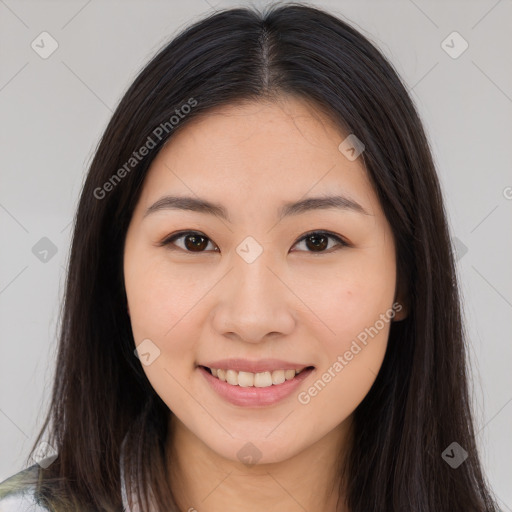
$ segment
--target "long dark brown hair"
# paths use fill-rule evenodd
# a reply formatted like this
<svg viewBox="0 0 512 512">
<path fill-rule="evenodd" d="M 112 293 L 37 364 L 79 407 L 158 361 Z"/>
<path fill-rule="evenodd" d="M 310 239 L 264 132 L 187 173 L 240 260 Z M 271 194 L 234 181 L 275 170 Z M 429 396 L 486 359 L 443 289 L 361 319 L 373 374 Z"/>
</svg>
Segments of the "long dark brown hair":
<svg viewBox="0 0 512 512">
<path fill-rule="evenodd" d="M 79 510 L 121 510 L 120 458 L 121 443 L 126 437 L 125 475 L 136 483 L 142 501 L 150 487 L 160 510 L 179 511 L 171 490 L 165 447 L 169 434 L 169 409 L 152 388 L 134 352 L 134 341 L 126 305 L 122 260 L 125 235 L 148 168 L 163 144 L 189 121 L 213 108 L 242 100 L 274 99 L 287 94 L 313 102 L 336 122 L 344 133 L 354 133 L 364 144 L 364 164 L 393 232 L 397 257 L 398 287 L 405 293 L 408 318 L 392 324 L 386 355 L 373 387 L 355 411 L 353 441 L 345 464 L 339 466 L 346 483 L 341 492 L 351 512 L 485 512 L 498 510 L 479 463 L 470 403 L 466 352 L 453 254 L 440 187 L 428 142 L 415 107 L 394 68 L 367 38 L 343 21 L 319 9 L 302 4 L 273 5 L 264 11 L 242 8 L 219 11 L 189 26 L 153 57 L 125 93 L 101 139 L 87 175 L 76 214 L 61 323 L 60 342 L 50 409 L 33 449 L 44 439 L 58 451 L 58 457 L 48 468 L 40 470 L 39 495 L 48 506 Z M 456 470 L 443 459 L 443 451 L 456 441 L 469 455 Z M 150 136 L 153 148 L 134 163 L 132 153 L 147 144 Z M 180 113 L 178 123 L 169 120 Z"/>
</svg>

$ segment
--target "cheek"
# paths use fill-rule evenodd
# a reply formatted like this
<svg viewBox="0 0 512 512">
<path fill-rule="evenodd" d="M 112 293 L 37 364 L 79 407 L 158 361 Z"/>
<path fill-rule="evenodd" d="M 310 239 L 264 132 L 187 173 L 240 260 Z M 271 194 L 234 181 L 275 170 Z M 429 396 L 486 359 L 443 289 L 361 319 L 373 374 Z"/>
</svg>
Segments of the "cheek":
<svg viewBox="0 0 512 512">
<path fill-rule="evenodd" d="M 344 259 L 344 265 L 340 265 L 333 269 L 326 269 L 326 275 L 319 281 L 314 294 L 311 286 L 303 288 L 308 291 L 305 301 L 321 320 L 313 337 L 319 340 L 320 345 L 321 363 L 315 379 L 298 400 L 303 404 L 309 404 L 317 410 L 336 410 L 334 421 L 338 421 L 352 413 L 369 391 L 379 371 L 386 352 L 389 330 L 394 313 L 392 308 L 395 291 L 395 263 L 393 250 L 380 251 L 366 256 L 353 252 Z"/>
<path fill-rule="evenodd" d="M 207 283 L 192 272 L 169 272 L 169 263 L 143 251 L 138 254 L 132 252 L 125 262 L 125 283 L 133 335 L 136 347 L 144 342 L 157 355 L 148 366 L 143 364 L 143 369 L 152 386 L 160 397 L 171 407 L 177 405 L 173 402 L 181 397 L 183 392 L 180 383 L 185 382 L 190 378 L 195 367 L 194 355 L 197 350 L 197 340 L 201 339 L 199 330 L 201 323 L 197 317 L 201 298 L 207 291 Z"/>
<path fill-rule="evenodd" d="M 329 306 L 329 311 L 333 324 L 333 329 L 336 334 L 335 342 L 338 349 L 346 347 L 353 339 L 358 337 L 364 341 L 360 335 L 377 323 L 379 331 L 385 329 L 380 320 L 383 315 L 389 315 L 395 292 L 394 281 L 388 283 L 386 278 L 380 282 L 377 278 L 361 282 L 345 283 L 333 295 Z"/>
<path fill-rule="evenodd" d="M 152 355 L 151 363 L 142 367 L 154 390 L 171 409 L 178 408 L 185 398 L 182 384 L 189 380 L 195 367 L 196 340 L 200 340 L 198 317 L 193 315 L 198 308 L 194 308 L 206 292 L 200 280 L 190 278 L 189 274 L 173 272 L 166 271 L 162 263 L 148 255 L 139 254 L 133 265 L 127 260 L 125 275 L 125 283 L 130 313 L 130 319 L 135 345 L 148 347 Z"/>
<path fill-rule="evenodd" d="M 350 415 L 358 406 L 370 390 L 380 369 L 385 356 L 391 322 L 394 315 L 392 307 L 392 295 L 387 297 L 354 293 L 349 290 L 345 290 L 336 297 L 339 305 L 333 315 L 331 325 L 336 335 L 324 334 L 321 340 L 321 363 L 317 369 L 315 378 L 310 384 L 298 397 L 298 402 L 317 411 L 332 411 L 331 419 L 333 426 Z"/>
<path fill-rule="evenodd" d="M 341 350 L 364 329 L 371 326 L 392 306 L 395 293 L 395 271 L 393 258 L 364 258 L 354 253 L 353 256 L 345 258 L 342 265 L 326 267 L 320 271 L 316 270 L 314 277 L 303 272 L 301 278 L 295 280 L 296 289 L 301 291 L 301 299 L 316 316 L 323 330 L 317 333 L 319 339 L 323 339 L 332 350 Z"/>
<path fill-rule="evenodd" d="M 126 261 L 125 270 L 125 283 L 132 326 L 136 341 L 138 336 L 153 337 L 161 341 L 173 337 L 173 333 L 186 323 L 188 313 L 197 305 L 205 291 L 207 282 L 196 272 L 184 272 L 178 269 L 173 270 L 165 259 L 160 256 L 141 251 L 140 254 L 135 254 Z"/>
<path fill-rule="evenodd" d="M 324 330 L 321 340 L 322 362 L 315 379 L 299 398 L 299 402 L 318 411 L 327 410 L 336 411 L 334 421 L 339 421 L 352 413 L 365 397 L 373 384 L 382 364 L 387 347 L 390 325 L 395 313 L 392 308 L 395 290 L 395 274 L 393 265 L 380 265 L 376 264 L 357 271 L 352 266 L 352 271 L 336 277 L 330 289 L 316 305 L 316 310 L 330 330 Z"/>
</svg>

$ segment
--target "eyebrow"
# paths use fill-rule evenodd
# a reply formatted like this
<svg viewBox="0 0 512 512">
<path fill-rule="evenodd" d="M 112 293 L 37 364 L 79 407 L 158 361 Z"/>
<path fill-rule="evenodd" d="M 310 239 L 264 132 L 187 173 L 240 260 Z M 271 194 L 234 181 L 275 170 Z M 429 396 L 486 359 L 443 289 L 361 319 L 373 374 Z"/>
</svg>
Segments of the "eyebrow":
<svg viewBox="0 0 512 512">
<path fill-rule="evenodd" d="M 340 195 L 335 195 L 331 196 L 326 196 L 312 197 L 294 202 L 285 203 L 278 211 L 278 219 L 281 220 L 286 217 L 298 215 L 310 211 L 332 209 L 347 210 L 366 215 L 370 215 L 359 203 L 347 197 Z M 145 217 L 155 212 L 165 210 L 181 210 L 192 211 L 212 215 L 224 220 L 231 222 L 228 212 L 225 207 L 220 204 L 211 202 L 204 199 L 188 196 L 168 196 L 163 197 L 158 200 L 145 211 L 144 216 Z"/>
</svg>

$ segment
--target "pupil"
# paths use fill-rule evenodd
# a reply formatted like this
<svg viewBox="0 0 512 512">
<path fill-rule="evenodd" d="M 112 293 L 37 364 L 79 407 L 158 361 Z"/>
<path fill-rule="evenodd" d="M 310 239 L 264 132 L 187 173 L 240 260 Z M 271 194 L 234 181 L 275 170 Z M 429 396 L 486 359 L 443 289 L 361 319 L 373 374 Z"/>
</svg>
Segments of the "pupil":
<svg viewBox="0 0 512 512">
<path fill-rule="evenodd" d="M 315 249 L 319 249 L 321 250 L 326 248 L 328 244 L 327 242 L 327 238 L 325 235 L 319 234 L 321 235 L 314 234 L 309 236 L 306 240 L 307 246 L 308 244 L 308 248 L 311 248 L 308 243 L 309 239 L 313 241 L 313 243 L 312 247 Z"/>
<path fill-rule="evenodd" d="M 185 239 L 185 244 L 187 248 L 188 249 L 195 250 L 199 249 L 199 250 L 203 249 L 207 246 L 206 239 L 206 238 L 200 235 L 188 235 Z M 187 243 L 191 240 L 193 240 L 191 244 Z"/>
</svg>

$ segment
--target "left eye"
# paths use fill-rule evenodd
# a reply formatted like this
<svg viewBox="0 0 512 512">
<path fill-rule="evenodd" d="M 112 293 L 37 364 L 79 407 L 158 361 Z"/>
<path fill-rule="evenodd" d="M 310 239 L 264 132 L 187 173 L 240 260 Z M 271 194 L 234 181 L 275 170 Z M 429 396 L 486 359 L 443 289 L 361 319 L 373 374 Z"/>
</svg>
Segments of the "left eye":
<svg viewBox="0 0 512 512">
<path fill-rule="evenodd" d="M 308 248 L 313 248 L 313 250 L 308 252 L 326 252 L 325 249 L 332 249 L 332 244 L 329 248 L 329 239 L 336 241 L 335 246 L 347 247 L 349 244 L 344 240 L 340 237 L 331 233 L 322 231 L 317 231 L 315 232 L 311 232 L 303 236 L 296 244 L 304 242 Z"/>
<path fill-rule="evenodd" d="M 172 235 L 163 240 L 159 245 L 162 246 L 167 246 L 174 244 L 187 252 L 205 252 L 206 247 L 210 244 L 214 245 L 211 240 L 200 232 L 187 231 Z M 312 249 L 305 252 L 316 252 L 321 253 L 334 247 L 329 245 L 329 239 L 335 241 L 334 246 L 338 245 L 342 247 L 346 247 L 350 245 L 340 237 L 331 233 L 322 231 L 315 231 L 306 234 L 297 241 L 294 246 L 300 243 L 305 243 L 307 248 Z M 174 242 L 184 239 L 183 246 L 180 246 Z M 216 245 L 212 252 L 220 252 Z"/>
<path fill-rule="evenodd" d="M 187 231 L 188 232 L 183 232 L 172 235 L 163 240 L 159 245 L 162 246 L 167 246 L 171 244 L 175 244 L 175 240 L 185 239 L 184 247 L 179 247 L 187 252 L 206 252 L 201 250 L 208 246 L 209 238 L 202 234 L 197 232 Z M 218 247 L 213 251 L 218 253 Z M 210 241 L 211 245 L 214 243 Z"/>
</svg>

